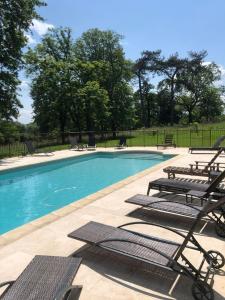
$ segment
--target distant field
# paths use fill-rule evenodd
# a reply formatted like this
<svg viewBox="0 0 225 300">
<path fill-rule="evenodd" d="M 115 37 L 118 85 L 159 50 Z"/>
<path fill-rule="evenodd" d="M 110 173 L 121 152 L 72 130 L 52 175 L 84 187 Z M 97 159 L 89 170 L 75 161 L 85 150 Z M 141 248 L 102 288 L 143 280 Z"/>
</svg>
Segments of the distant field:
<svg viewBox="0 0 225 300">
<path fill-rule="evenodd" d="M 114 147 L 118 144 L 119 136 L 126 136 L 127 140 L 127 144 L 129 147 L 136 146 L 154 146 L 159 143 L 163 143 L 164 141 L 165 134 L 169 133 L 173 134 L 174 143 L 179 147 L 202 146 L 212 146 L 218 137 L 225 135 L 225 122 L 219 122 L 221 123 L 208 124 L 204 124 L 196 126 L 182 128 L 176 127 L 164 127 L 141 130 L 129 131 L 125 131 L 117 133 L 117 137 L 114 139 L 112 138 L 112 134 L 108 133 L 101 136 L 96 134 L 96 141 L 97 147 Z M 11 144 L 5 145 L 0 145 L 0 158 L 21 155 L 25 155 L 27 151 L 25 147 L 22 143 L 16 142 Z M 45 140 L 42 146 L 39 145 L 39 150 L 43 151 L 54 151 L 61 150 L 69 148 L 69 144 L 58 144 L 57 138 L 54 143 L 52 140 Z M 82 143 L 87 144 L 87 135 L 83 137 Z M 225 142 L 221 145 L 225 146 Z"/>
</svg>

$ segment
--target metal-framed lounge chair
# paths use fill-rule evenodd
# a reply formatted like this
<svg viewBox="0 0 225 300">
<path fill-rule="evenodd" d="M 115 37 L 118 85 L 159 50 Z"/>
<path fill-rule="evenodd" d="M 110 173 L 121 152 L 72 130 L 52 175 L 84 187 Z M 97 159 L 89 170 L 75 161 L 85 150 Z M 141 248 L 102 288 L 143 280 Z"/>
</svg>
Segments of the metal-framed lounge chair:
<svg viewBox="0 0 225 300">
<path fill-rule="evenodd" d="M 27 149 L 28 153 L 32 155 L 35 154 L 39 154 L 44 153 L 46 155 L 55 155 L 51 152 L 46 152 L 40 151 L 37 149 L 36 148 L 33 144 L 34 143 L 30 140 L 25 140 L 24 143 Z"/>
<path fill-rule="evenodd" d="M 149 182 L 147 193 L 148 196 L 151 189 L 153 189 L 161 191 L 177 193 L 178 194 L 184 194 L 188 197 L 189 196 L 197 197 L 202 199 L 201 202 L 203 203 L 204 198 L 206 198 L 210 195 L 211 195 L 215 198 L 221 198 L 225 193 L 225 189 L 224 189 L 219 186 L 224 178 L 225 178 L 225 170 L 224 170 L 210 183 L 201 183 L 184 180 L 174 179 L 160 178 L 153 181 Z"/>
<path fill-rule="evenodd" d="M 126 141 L 126 137 L 125 136 L 121 136 L 119 139 L 119 142 L 117 146 L 116 147 L 116 148 L 121 149 L 125 148 L 126 147 L 127 147 Z"/>
<path fill-rule="evenodd" d="M 193 151 L 218 151 L 221 147 L 220 148 L 221 143 L 225 140 L 225 136 L 220 136 L 222 137 L 219 137 L 216 141 L 212 146 L 213 147 L 190 147 L 189 150 L 190 153 L 193 153 Z M 223 148 L 222 146 L 223 150 L 225 150 L 224 146 Z"/>
<path fill-rule="evenodd" d="M 224 257 L 219 251 L 206 251 L 197 241 L 193 234 L 195 228 L 202 216 L 207 214 L 209 209 L 211 210 L 211 204 L 207 204 L 199 213 L 186 235 L 174 229 L 160 225 L 147 222 L 134 222 L 121 225 L 118 227 L 114 227 L 99 223 L 94 222 L 90 222 L 67 235 L 71 238 L 85 242 L 93 246 L 98 247 L 131 259 L 174 272 L 178 274 L 186 276 L 193 281 L 192 292 L 194 299 L 213 300 L 213 290 L 208 281 L 213 279 L 215 269 L 221 269 L 224 265 Z M 139 224 L 150 226 L 155 226 L 172 232 L 183 239 L 183 243 L 177 243 L 173 240 L 169 240 L 154 236 L 143 234 L 139 232 L 127 228 Z M 189 260 L 185 253 L 186 247 L 196 252 L 203 256 L 200 266 L 196 267 L 193 262 Z M 206 270 L 202 271 L 205 264 L 209 267 Z"/>
<path fill-rule="evenodd" d="M 79 144 L 77 140 L 77 137 L 72 135 L 69 135 L 68 139 L 69 139 L 71 151 L 72 149 L 77 150 L 84 150 L 84 148 L 85 148 L 83 144 Z"/>
<path fill-rule="evenodd" d="M 161 144 L 156 144 L 158 150 L 159 147 L 167 148 L 165 147 L 172 147 L 176 148 L 176 145 L 173 141 L 173 134 L 166 134 L 164 140 L 165 141 Z"/>
<path fill-rule="evenodd" d="M 223 151 L 221 147 L 209 162 L 197 161 L 195 161 L 195 164 L 190 164 L 190 167 L 183 167 L 169 166 L 163 169 L 164 172 L 168 174 L 168 178 L 175 178 L 176 174 L 185 175 L 204 176 L 211 178 L 219 175 L 220 173 L 220 163 L 214 164 L 215 161 Z M 213 171 L 212 173 L 210 172 Z"/>
<path fill-rule="evenodd" d="M 200 211 L 204 210 L 204 207 L 198 206 L 188 203 L 183 203 L 176 201 L 170 200 L 163 198 L 149 196 L 138 194 L 129 198 L 124 202 L 140 206 L 143 208 L 147 208 L 171 214 L 180 215 L 178 216 L 188 217 L 192 219 L 196 219 Z M 202 217 L 204 217 L 205 222 L 212 221 L 215 225 L 215 231 L 218 236 L 225 238 L 225 206 L 224 208 L 225 201 L 225 197 L 222 197 L 215 206 L 212 203 L 211 209 L 208 210 L 206 215 Z"/>
<path fill-rule="evenodd" d="M 73 295 L 73 299 L 78 299 L 82 288 L 81 286 L 73 286 L 71 285 L 80 265 L 82 258 L 49 256 L 38 256 L 40 255 L 34 257 L 34 258 L 21 274 L 15 281 L 8 281 L 1 284 L 0 287 L 8 286 L 0 297 L 1 300 L 41 300 L 39 299 L 47 300 L 62 300 L 69 299 L 69 297 Z"/>
<path fill-rule="evenodd" d="M 96 143 L 95 136 L 93 135 L 89 135 L 87 147 L 88 150 L 96 150 Z"/>
</svg>

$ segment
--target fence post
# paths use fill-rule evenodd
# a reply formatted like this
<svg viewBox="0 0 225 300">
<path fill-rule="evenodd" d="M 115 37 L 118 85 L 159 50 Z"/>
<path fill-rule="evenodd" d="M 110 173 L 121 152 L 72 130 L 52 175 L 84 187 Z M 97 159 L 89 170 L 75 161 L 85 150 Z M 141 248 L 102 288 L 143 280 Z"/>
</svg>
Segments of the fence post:
<svg viewBox="0 0 225 300">
<path fill-rule="evenodd" d="M 211 134 L 212 132 L 211 133 L 212 129 L 210 127 L 210 148 L 212 144 L 211 136 L 213 135 Z"/>
<path fill-rule="evenodd" d="M 191 136 L 192 130 L 190 128 L 190 136 L 189 147 L 192 147 L 192 134 Z"/>
<path fill-rule="evenodd" d="M 203 128 L 202 130 L 202 147 L 203 145 Z"/>
</svg>

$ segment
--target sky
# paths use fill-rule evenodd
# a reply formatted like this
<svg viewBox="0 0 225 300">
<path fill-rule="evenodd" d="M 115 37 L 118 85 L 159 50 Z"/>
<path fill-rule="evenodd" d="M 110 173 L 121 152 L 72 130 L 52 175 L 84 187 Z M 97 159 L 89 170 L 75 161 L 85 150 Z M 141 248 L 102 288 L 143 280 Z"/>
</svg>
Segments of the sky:
<svg viewBox="0 0 225 300">
<path fill-rule="evenodd" d="M 72 28 L 74 40 L 81 36 L 83 32 L 91 28 L 98 28 L 102 30 L 111 30 L 115 31 L 123 36 L 122 44 L 127 58 L 134 60 L 140 57 L 142 50 L 152 50 L 161 49 L 164 56 L 168 56 L 173 53 L 178 52 L 181 57 L 187 56 L 187 52 L 191 50 L 199 51 L 204 49 L 208 51 L 207 62 L 214 62 L 219 65 L 222 73 L 222 79 L 220 83 L 225 84 L 225 40 L 224 36 L 225 28 L 225 0 L 113 0 L 45 0 L 48 5 L 37 10 L 44 19 L 43 23 L 34 19 L 29 33 L 27 33 L 30 47 L 35 47 L 49 28 L 62 26 Z M 32 100 L 29 95 L 29 78 L 26 78 L 24 73 L 21 73 L 21 85 L 20 98 L 24 108 L 20 110 L 19 122 L 28 123 L 32 121 Z"/>
</svg>

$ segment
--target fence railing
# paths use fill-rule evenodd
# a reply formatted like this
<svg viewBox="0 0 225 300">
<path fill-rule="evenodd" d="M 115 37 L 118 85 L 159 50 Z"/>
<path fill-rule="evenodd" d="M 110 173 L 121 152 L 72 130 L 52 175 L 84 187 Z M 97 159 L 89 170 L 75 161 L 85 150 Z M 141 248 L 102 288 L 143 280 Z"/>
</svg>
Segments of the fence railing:
<svg viewBox="0 0 225 300">
<path fill-rule="evenodd" d="M 155 130 L 145 129 L 143 130 L 131 130 L 112 132 L 67 132 L 63 134 L 52 134 L 54 133 L 33 135 L 29 134 L 29 136 L 23 135 L 15 137 L 7 137 L 7 141 L 0 143 L 0 158 L 27 154 L 27 150 L 23 142 L 26 139 L 32 140 L 36 148 L 45 151 L 54 151 L 69 148 L 69 135 L 75 135 L 80 143 L 87 143 L 90 134 L 94 135 L 95 137 L 97 147 L 114 147 L 118 144 L 118 140 L 121 135 L 126 137 L 128 147 L 141 146 L 145 147 L 154 146 L 159 143 L 163 143 L 166 134 L 173 134 L 173 142 L 176 143 L 177 147 L 207 147 L 212 146 L 219 137 L 225 135 L 225 129 L 197 130 L 183 129 Z"/>
</svg>

